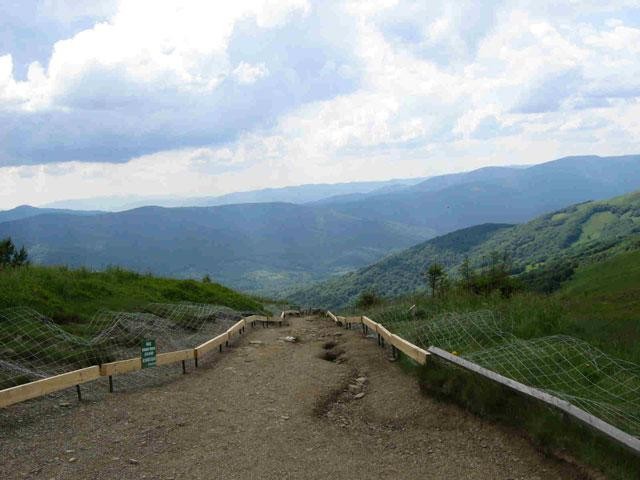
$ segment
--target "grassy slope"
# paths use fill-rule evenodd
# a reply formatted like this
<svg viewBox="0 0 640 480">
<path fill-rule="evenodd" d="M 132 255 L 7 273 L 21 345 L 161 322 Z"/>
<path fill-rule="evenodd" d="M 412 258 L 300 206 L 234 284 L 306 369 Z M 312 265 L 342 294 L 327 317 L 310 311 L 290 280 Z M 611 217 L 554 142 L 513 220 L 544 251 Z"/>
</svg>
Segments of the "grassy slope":
<svg viewBox="0 0 640 480">
<path fill-rule="evenodd" d="M 374 290 L 380 295 L 391 297 L 410 293 L 425 286 L 423 274 L 429 264 L 439 262 L 454 273 L 467 255 L 473 267 L 480 268 L 493 251 L 509 254 L 514 263 L 516 274 L 545 267 L 561 259 L 570 259 L 579 263 L 603 258 L 640 246 L 640 191 L 606 201 L 582 203 L 542 216 L 528 223 L 508 228 L 503 225 L 482 225 L 454 232 L 423 243 L 350 274 L 293 293 L 290 297 L 295 302 L 307 305 L 335 307 L 349 304 L 364 290 Z"/>
<path fill-rule="evenodd" d="M 509 299 L 475 296 L 453 291 L 445 298 L 434 300 L 424 295 L 404 298 L 367 313 L 377 320 L 392 326 L 392 330 L 403 334 L 403 322 L 393 325 L 393 319 L 406 315 L 407 307 L 416 302 L 420 314 L 426 316 L 425 323 L 434 313 L 451 311 L 456 312 L 490 309 L 499 313 L 512 328 L 511 332 L 519 338 L 528 339 L 557 334 L 564 334 L 582 339 L 610 355 L 640 364 L 640 250 L 623 253 L 579 267 L 573 277 L 557 292 L 551 295 L 520 293 Z M 461 370 L 452 370 L 434 362 L 427 368 L 419 369 L 421 384 L 429 393 L 460 404 L 481 416 L 497 420 L 522 429 L 544 450 L 552 452 L 567 452 L 605 472 L 610 479 L 635 479 L 640 465 L 640 459 L 576 423 L 568 421 L 556 412 Z M 417 326 L 408 323 L 404 335 L 409 339 Z"/>
<path fill-rule="evenodd" d="M 64 268 L 34 266 L 24 269 L 0 271 L 0 309 L 12 307 L 28 306 L 49 317 L 60 324 L 81 323 L 89 319 L 94 313 L 103 308 L 118 311 L 134 311 L 143 307 L 150 302 L 190 302 L 216 304 L 230 307 L 239 310 L 261 310 L 263 305 L 255 299 L 215 283 L 203 283 L 190 280 L 178 280 L 142 275 L 118 269 L 110 269 L 104 272 L 91 272 L 87 270 L 72 270 Z"/>
<path fill-rule="evenodd" d="M 640 364 L 640 250 L 621 254 L 599 262 L 579 268 L 572 279 L 565 284 L 560 292 L 554 296 L 562 303 L 567 316 L 575 326 L 577 332 L 599 348 L 616 353 Z"/>
</svg>

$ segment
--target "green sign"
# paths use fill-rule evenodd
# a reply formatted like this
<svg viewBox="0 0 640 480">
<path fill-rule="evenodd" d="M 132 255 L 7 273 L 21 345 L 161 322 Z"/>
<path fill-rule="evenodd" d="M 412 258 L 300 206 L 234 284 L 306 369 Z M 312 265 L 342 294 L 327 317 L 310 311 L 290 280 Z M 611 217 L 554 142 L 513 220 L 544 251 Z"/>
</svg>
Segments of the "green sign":
<svg viewBox="0 0 640 480">
<path fill-rule="evenodd" d="M 143 340 L 141 346 L 141 364 L 142 368 L 148 368 L 156 366 L 156 356 L 157 352 L 155 340 Z"/>
</svg>

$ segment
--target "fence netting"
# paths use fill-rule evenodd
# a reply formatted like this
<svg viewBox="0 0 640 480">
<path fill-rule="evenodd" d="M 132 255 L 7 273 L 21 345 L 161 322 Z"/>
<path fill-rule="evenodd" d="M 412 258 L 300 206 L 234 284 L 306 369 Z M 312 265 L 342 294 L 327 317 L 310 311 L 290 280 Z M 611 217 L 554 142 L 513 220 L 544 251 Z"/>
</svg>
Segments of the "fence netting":
<svg viewBox="0 0 640 480">
<path fill-rule="evenodd" d="M 152 303 L 141 312 L 126 312 L 100 311 L 88 322 L 60 326 L 45 316 L 30 308 L 14 308 L 0 310 L 0 390 L 54 375 L 90 366 L 139 356 L 142 339 L 155 339 L 158 353 L 191 348 L 225 331 L 242 317 L 240 313 L 223 306 L 190 303 L 170 304 Z M 120 387 L 154 382 L 167 374 L 172 368 L 168 366 L 143 370 L 116 378 Z"/>
<path fill-rule="evenodd" d="M 582 340 L 564 335 L 556 335 L 530 339 L 521 339 L 513 334 L 513 325 L 493 311 L 481 311 L 438 314 L 426 319 L 415 319 L 406 309 L 379 311 L 373 318 L 390 330 L 415 344 L 424 348 L 435 346 L 448 351 L 490 370 L 563 399 L 632 435 L 640 437 L 640 365 L 612 357 Z"/>
</svg>

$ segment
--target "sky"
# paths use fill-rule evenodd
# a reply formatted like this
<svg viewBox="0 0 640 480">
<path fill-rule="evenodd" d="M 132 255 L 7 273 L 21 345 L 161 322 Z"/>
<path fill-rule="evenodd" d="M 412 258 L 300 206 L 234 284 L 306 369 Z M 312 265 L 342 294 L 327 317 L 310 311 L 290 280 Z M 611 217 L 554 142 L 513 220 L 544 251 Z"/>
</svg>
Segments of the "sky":
<svg viewBox="0 0 640 480">
<path fill-rule="evenodd" d="M 495 165 L 538 163 L 569 155 L 640 153 L 640 0 L 546 0 L 524 1 L 277 0 L 220 2 L 201 0 L 0 0 L 0 209 L 23 204 L 39 205 L 65 199 L 111 196 L 202 196 L 279 186 L 425 176 Z"/>
</svg>

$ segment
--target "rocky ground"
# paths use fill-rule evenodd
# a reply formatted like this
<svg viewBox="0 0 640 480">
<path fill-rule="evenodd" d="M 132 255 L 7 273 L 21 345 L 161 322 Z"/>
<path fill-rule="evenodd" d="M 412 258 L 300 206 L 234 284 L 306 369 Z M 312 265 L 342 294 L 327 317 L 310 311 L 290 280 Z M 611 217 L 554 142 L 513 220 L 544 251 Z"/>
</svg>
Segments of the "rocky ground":
<svg viewBox="0 0 640 480">
<path fill-rule="evenodd" d="M 483 421 L 452 405 L 440 403 L 421 394 L 414 378 L 402 372 L 371 339 L 364 339 L 358 330 L 344 330 L 321 318 L 292 319 L 290 327 L 247 329 L 248 334 L 222 353 L 214 353 L 195 370 L 192 365 L 187 375 L 175 374 L 175 380 L 164 385 L 119 392 L 98 399 L 59 405 L 57 400 L 41 400 L 6 408 L 0 420 L 0 478 L 57 479 L 359 479 L 564 479 L 583 478 L 573 466 L 544 456 L 517 433 Z"/>
</svg>

